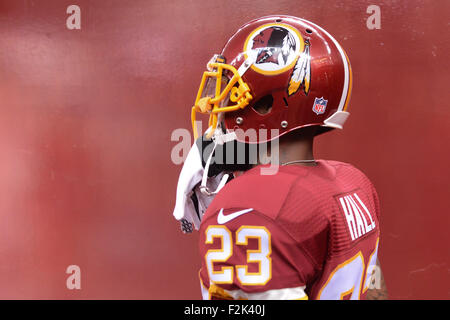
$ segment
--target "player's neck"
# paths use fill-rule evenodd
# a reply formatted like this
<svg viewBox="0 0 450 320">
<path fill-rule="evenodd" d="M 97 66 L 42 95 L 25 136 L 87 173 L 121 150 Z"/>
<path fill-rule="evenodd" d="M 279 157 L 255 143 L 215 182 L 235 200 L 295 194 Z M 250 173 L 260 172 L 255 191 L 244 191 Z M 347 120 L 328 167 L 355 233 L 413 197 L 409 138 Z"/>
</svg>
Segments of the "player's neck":
<svg viewBox="0 0 450 320">
<path fill-rule="evenodd" d="M 293 162 L 296 164 L 308 166 L 313 166 L 317 164 L 310 160 L 314 160 L 313 151 L 313 145 L 315 129 L 313 128 L 308 128 L 298 132 L 290 133 L 283 136 L 274 143 L 268 144 L 268 152 L 266 153 L 259 154 L 259 164 L 267 164 L 269 163 L 277 165 L 282 165 Z"/>
<path fill-rule="evenodd" d="M 279 154 L 280 164 L 284 164 L 293 162 L 301 160 L 302 161 L 314 160 L 313 149 L 313 137 L 306 137 L 299 139 L 289 139 L 288 141 L 280 140 L 279 149 Z M 298 162 L 294 164 L 307 165 L 315 165 L 314 162 Z"/>
<path fill-rule="evenodd" d="M 316 133 L 317 127 L 307 127 L 289 133 L 279 138 L 279 154 L 280 164 L 292 163 L 298 165 L 313 166 L 317 164 L 314 162 L 306 162 L 309 161 L 314 160 L 313 149 L 313 144 Z"/>
</svg>

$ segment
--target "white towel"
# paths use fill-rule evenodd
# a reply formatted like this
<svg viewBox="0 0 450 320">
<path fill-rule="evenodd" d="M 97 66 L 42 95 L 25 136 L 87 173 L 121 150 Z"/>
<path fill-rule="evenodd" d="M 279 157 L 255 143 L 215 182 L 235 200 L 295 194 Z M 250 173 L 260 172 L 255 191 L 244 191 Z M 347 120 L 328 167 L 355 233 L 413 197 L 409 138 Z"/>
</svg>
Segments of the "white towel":
<svg viewBox="0 0 450 320">
<path fill-rule="evenodd" d="M 194 191 L 194 187 L 200 183 L 203 177 L 204 169 L 202 166 L 202 162 L 200 152 L 195 143 L 194 143 L 187 156 L 179 176 L 176 195 L 176 202 L 173 214 L 176 219 L 180 221 L 183 219 L 194 225 L 197 231 L 200 225 L 200 218 L 197 214 L 193 203 L 191 199 L 192 193 Z"/>
<path fill-rule="evenodd" d="M 228 174 L 222 173 L 214 177 L 206 177 L 207 173 L 202 165 L 201 153 L 195 142 L 189 152 L 181 170 L 178 181 L 176 196 L 176 202 L 173 214 L 176 219 L 180 221 L 183 232 L 187 233 L 192 232 L 192 224 L 197 231 L 200 226 L 201 219 L 207 208 L 214 198 L 215 194 L 222 188 L 228 178 Z M 207 190 L 216 190 L 208 194 L 200 192 L 200 187 L 202 183 L 203 178 L 203 185 L 207 187 Z M 198 201 L 198 214 L 192 199 L 193 192 L 196 196 Z"/>
<path fill-rule="evenodd" d="M 201 220 L 203 215 L 216 194 L 220 191 L 229 180 L 229 174 L 224 172 L 212 177 L 208 177 L 209 166 L 211 162 L 216 146 L 236 139 L 235 133 L 223 134 L 220 128 L 216 128 L 215 134 L 213 135 L 214 145 L 206 162 L 205 168 L 203 168 L 202 161 L 202 155 L 196 142 L 192 146 L 183 165 L 178 182 L 176 196 L 176 202 L 173 214 L 175 218 L 181 222 L 181 227 L 183 232 L 188 233 L 192 232 L 192 224 L 197 231 L 200 227 Z M 191 199 L 194 192 L 198 201 L 198 214 Z M 213 128 L 209 127 L 205 134 L 206 134 Z"/>
</svg>

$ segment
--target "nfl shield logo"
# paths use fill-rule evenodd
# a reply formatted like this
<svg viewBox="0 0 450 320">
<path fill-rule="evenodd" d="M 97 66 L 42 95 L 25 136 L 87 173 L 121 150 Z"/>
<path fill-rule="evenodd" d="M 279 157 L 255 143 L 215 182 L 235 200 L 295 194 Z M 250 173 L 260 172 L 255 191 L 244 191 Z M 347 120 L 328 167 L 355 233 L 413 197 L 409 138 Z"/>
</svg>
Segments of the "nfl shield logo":
<svg viewBox="0 0 450 320">
<path fill-rule="evenodd" d="M 325 112 L 328 100 L 326 100 L 322 97 L 320 98 L 315 98 L 314 104 L 312 110 L 318 115 L 322 114 Z"/>
</svg>

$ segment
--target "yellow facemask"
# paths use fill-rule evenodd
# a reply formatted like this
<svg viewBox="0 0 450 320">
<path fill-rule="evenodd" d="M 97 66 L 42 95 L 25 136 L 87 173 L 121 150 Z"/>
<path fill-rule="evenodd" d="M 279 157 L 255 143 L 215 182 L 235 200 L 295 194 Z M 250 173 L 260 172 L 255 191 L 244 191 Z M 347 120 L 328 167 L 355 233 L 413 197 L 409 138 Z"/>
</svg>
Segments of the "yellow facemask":
<svg viewBox="0 0 450 320">
<path fill-rule="evenodd" d="M 209 124 L 210 130 L 206 137 L 211 139 L 211 137 L 217 127 L 219 113 L 234 111 L 244 108 L 248 105 L 252 98 L 249 87 L 243 80 L 236 69 L 232 65 L 226 64 L 223 57 L 215 55 L 207 65 L 208 71 L 204 72 L 194 105 L 191 112 L 191 116 L 194 138 L 197 139 L 198 135 L 196 120 L 196 113 L 209 114 Z M 224 70 L 228 71 L 234 76 L 230 79 L 223 74 Z M 230 102 L 234 104 L 229 105 Z"/>
</svg>

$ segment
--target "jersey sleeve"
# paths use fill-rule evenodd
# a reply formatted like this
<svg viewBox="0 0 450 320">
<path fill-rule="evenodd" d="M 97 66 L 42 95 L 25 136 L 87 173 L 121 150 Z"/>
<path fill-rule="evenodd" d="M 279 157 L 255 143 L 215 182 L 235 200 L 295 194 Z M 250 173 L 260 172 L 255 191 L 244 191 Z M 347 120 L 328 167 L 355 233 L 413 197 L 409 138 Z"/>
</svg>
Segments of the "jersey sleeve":
<svg viewBox="0 0 450 320">
<path fill-rule="evenodd" d="M 314 273 L 314 265 L 309 256 L 291 236 L 272 219 L 256 211 L 252 211 L 241 215 L 222 224 L 218 223 L 217 215 L 213 215 L 209 220 L 203 221 L 200 233 L 200 254 L 202 258 L 202 265 L 200 273 L 204 298 L 219 299 L 307 299 L 306 287 Z M 230 217 L 241 209 L 232 209 L 218 214 Z"/>
</svg>

